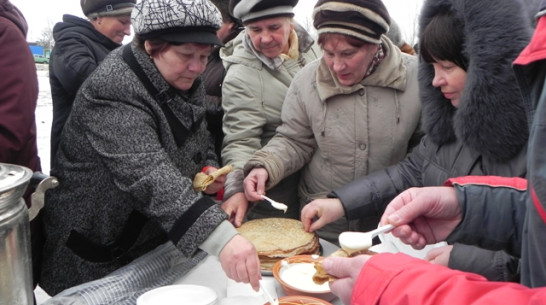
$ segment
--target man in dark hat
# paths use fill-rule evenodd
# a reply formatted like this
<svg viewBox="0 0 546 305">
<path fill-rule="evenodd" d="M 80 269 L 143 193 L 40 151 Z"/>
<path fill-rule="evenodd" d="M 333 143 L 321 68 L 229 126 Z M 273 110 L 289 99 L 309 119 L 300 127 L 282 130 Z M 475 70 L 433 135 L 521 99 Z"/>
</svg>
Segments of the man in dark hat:
<svg viewBox="0 0 546 305">
<path fill-rule="evenodd" d="M 250 157 L 273 137 L 275 130 L 280 124 L 280 115 L 286 92 L 294 76 L 307 64 L 319 57 L 321 52 L 308 32 L 293 20 L 293 10 L 298 0 L 261 1 L 257 0 L 231 0 L 229 5 L 230 13 L 244 24 L 245 30 L 221 50 L 220 55 L 227 70 L 222 89 L 222 106 L 224 110 L 223 130 L 225 134 L 222 152 L 223 163 L 233 165 L 235 170 L 227 177 L 223 208 L 232 216 L 232 220 L 236 225 L 240 225 L 246 213 L 249 203 L 245 198 L 243 191 L 243 165 Z M 246 216 L 250 219 L 269 217 L 282 217 L 299 218 L 299 207 L 297 189 L 300 174 L 296 173 L 287 178 L 275 188 L 268 191 L 268 196 L 289 206 L 287 213 L 275 209 L 265 202 L 256 203 Z"/>
<path fill-rule="evenodd" d="M 70 113 L 77 90 L 88 76 L 99 64 L 109 52 L 120 46 L 125 36 L 129 36 L 131 23 L 130 14 L 137 0 L 81 0 L 81 7 L 88 20 L 71 15 L 63 15 L 63 21 L 56 24 L 53 29 L 53 36 L 55 40 L 55 46 L 52 50 L 49 67 L 51 91 L 53 102 L 53 120 L 51 134 L 51 169 L 55 168 L 55 157 L 59 144 L 61 132 Z"/>
</svg>

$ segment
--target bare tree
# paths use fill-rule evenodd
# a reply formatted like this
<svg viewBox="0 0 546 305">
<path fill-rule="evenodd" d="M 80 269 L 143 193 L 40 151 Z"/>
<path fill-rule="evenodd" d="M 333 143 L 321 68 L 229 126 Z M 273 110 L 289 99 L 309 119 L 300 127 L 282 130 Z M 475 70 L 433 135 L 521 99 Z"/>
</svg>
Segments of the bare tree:
<svg viewBox="0 0 546 305">
<path fill-rule="evenodd" d="M 415 2 L 414 6 L 413 11 L 416 12 L 412 21 L 408 26 L 409 26 L 409 28 L 406 34 L 408 35 L 405 38 L 408 44 L 412 46 L 414 46 L 417 42 L 418 44 L 418 25 L 419 15 L 420 9 L 422 5 L 422 2 Z"/>
<path fill-rule="evenodd" d="M 53 28 L 54 24 L 50 21 L 48 21 L 48 25 L 42 30 L 42 33 L 40 38 L 37 42 L 37 44 L 44 47 L 44 50 L 50 50 L 54 47 Z"/>
</svg>

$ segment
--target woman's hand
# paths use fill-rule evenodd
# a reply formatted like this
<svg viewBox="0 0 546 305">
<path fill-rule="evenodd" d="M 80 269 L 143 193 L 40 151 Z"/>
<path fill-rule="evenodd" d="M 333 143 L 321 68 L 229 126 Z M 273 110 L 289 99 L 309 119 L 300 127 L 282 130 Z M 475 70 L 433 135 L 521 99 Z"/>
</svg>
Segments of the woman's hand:
<svg viewBox="0 0 546 305">
<path fill-rule="evenodd" d="M 328 199 L 317 199 L 312 201 L 304 206 L 301 212 L 301 220 L 304 226 L 304 229 L 309 232 L 313 232 L 321 228 L 327 224 L 332 222 L 340 218 L 344 215 L 344 210 L 342 204 L 340 200 L 336 198 L 330 198 Z M 316 216 L 319 218 L 315 220 Z"/>
<path fill-rule="evenodd" d="M 432 249 L 428 251 L 424 259 L 429 262 L 433 264 L 435 264 L 442 265 L 447 267 L 449 262 L 450 255 L 453 248 L 453 245 L 447 245 L 449 246 L 445 246 Z"/>
<path fill-rule="evenodd" d="M 206 194 L 211 195 L 215 194 L 223 188 L 226 180 L 226 175 L 221 175 L 216 178 L 214 182 L 207 186 L 207 187 L 203 192 Z M 211 166 L 204 171 L 205 174 L 210 175 L 219 169 L 216 168 Z"/>
<path fill-rule="evenodd" d="M 265 194 L 265 185 L 268 179 L 268 173 L 266 169 L 262 168 L 253 168 L 250 172 L 245 178 L 243 182 L 244 189 L 246 197 L 248 201 L 253 202 L 263 200 L 261 196 Z"/>
<path fill-rule="evenodd" d="M 242 192 L 238 193 L 235 193 L 221 204 L 221 208 L 228 214 L 228 218 L 231 223 L 236 227 L 240 227 L 243 221 L 245 215 L 248 209 L 249 203 L 245 196 L 246 195 Z"/>
<path fill-rule="evenodd" d="M 257 253 L 253 245 L 245 238 L 239 235 L 235 235 L 224 247 L 220 253 L 219 258 L 223 269 L 227 276 L 237 282 L 250 283 L 252 287 L 255 291 L 259 291 L 259 280 L 261 279 L 260 264 Z"/>
<path fill-rule="evenodd" d="M 439 242 L 445 240 L 447 237 L 460 222 L 462 218 L 462 212 L 455 191 L 453 187 L 425 187 L 423 188 L 412 188 L 405 191 L 400 194 L 389 203 L 381 219 L 380 224 L 384 225 L 389 223 L 398 226 L 391 231 L 393 235 L 399 238 L 404 242 L 416 249 L 422 249 L 425 245 Z"/>
<path fill-rule="evenodd" d="M 342 300 L 343 304 L 351 304 L 351 298 L 354 286 L 360 274 L 362 268 L 371 256 L 367 255 L 359 255 L 351 258 L 333 257 L 323 259 L 322 265 L 325 271 L 329 274 L 339 278 L 329 284 L 332 292 Z"/>
</svg>

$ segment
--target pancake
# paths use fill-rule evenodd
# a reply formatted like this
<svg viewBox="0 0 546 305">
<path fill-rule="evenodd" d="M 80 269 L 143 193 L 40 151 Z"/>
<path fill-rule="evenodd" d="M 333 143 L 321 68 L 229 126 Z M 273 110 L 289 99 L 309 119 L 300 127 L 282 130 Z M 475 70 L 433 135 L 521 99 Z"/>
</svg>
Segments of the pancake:
<svg viewBox="0 0 546 305">
<path fill-rule="evenodd" d="M 316 284 L 321 285 L 326 282 L 330 282 L 336 280 L 337 278 L 327 273 L 322 266 L 322 260 L 320 261 L 314 262 L 314 267 L 316 271 L 315 272 L 312 278 Z M 349 254 L 348 252 L 340 248 L 331 254 L 330 253 L 329 257 L 352 257 L 364 254 L 369 255 L 373 255 L 378 253 L 367 249 L 360 251 L 353 252 Z"/>
<path fill-rule="evenodd" d="M 316 233 L 311 233 L 304 231 L 302 222 L 297 220 L 284 218 L 265 218 L 248 221 L 244 223 L 237 229 L 242 236 L 252 242 L 258 253 L 262 270 L 267 271 L 271 271 L 274 264 L 278 261 L 284 258 L 302 254 L 319 254 L 319 239 Z"/>
</svg>

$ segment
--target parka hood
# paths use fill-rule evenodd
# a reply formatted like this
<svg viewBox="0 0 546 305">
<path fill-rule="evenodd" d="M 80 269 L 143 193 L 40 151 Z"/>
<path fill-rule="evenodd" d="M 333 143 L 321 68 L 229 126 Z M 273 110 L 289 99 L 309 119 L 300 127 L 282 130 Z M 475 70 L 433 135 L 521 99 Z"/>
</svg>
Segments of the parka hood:
<svg viewBox="0 0 546 305">
<path fill-rule="evenodd" d="M 524 103 L 511 64 L 529 41 L 532 33 L 530 20 L 518 1 L 506 0 L 426 0 L 420 15 L 419 26 L 421 32 L 439 11 L 452 10 L 464 24 L 465 40 L 464 52 L 468 60 L 468 66 L 465 86 L 458 109 L 452 106 L 450 101 L 443 96 L 440 89 L 432 86 L 434 71 L 432 65 L 420 60 L 419 67 L 419 90 L 423 108 L 422 115 L 422 126 L 427 135 L 438 145 L 453 142 L 457 138 L 486 157 L 501 161 L 514 157 L 526 145 L 528 138 L 528 127 Z"/>
<path fill-rule="evenodd" d="M 25 18 L 19 9 L 12 4 L 6 0 L 0 0 L 0 17 L 5 17 L 11 21 L 21 30 L 22 34 L 26 37 L 28 29 L 28 26 Z"/>
</svg>

